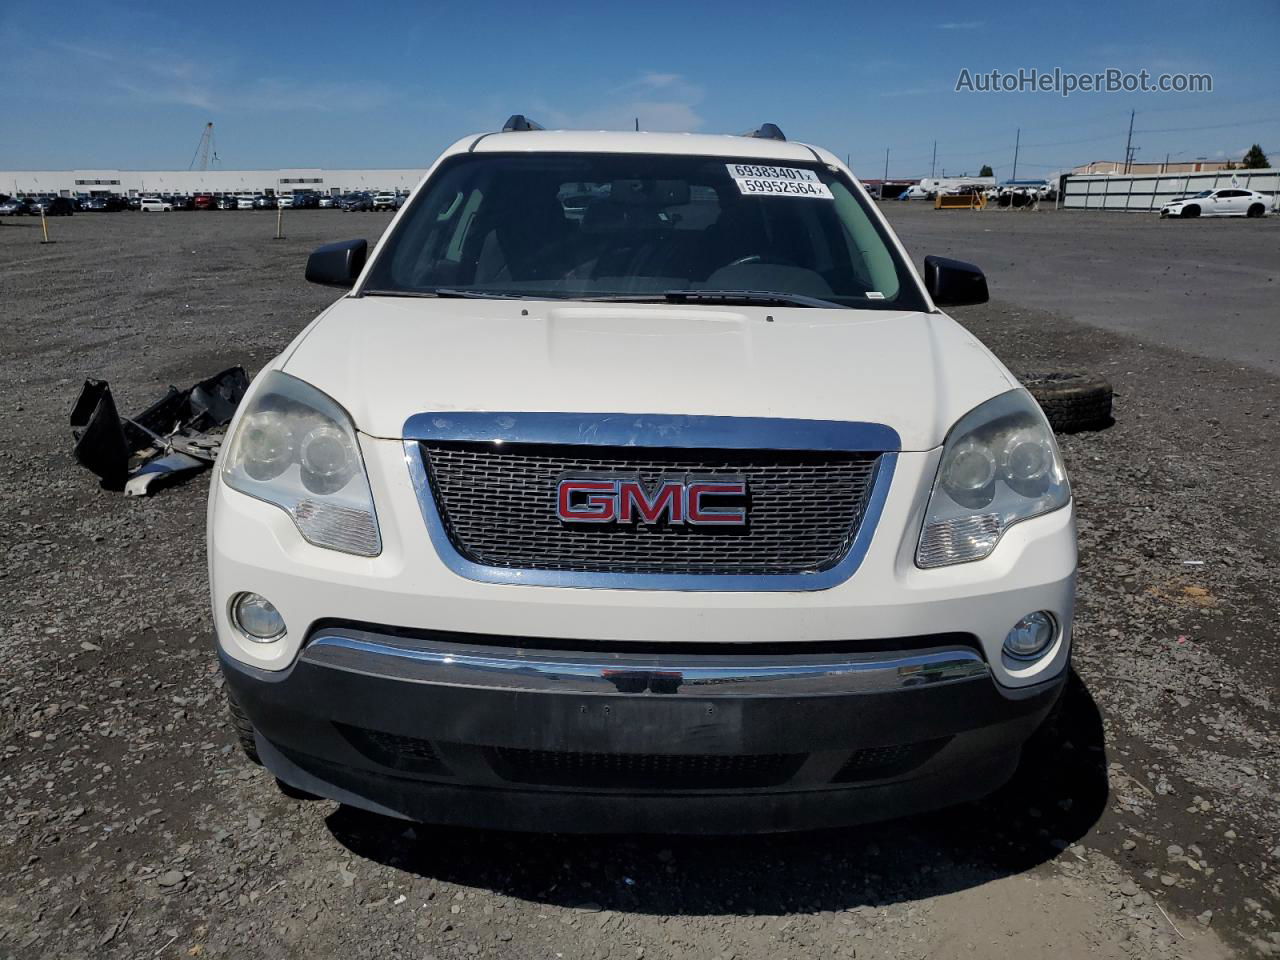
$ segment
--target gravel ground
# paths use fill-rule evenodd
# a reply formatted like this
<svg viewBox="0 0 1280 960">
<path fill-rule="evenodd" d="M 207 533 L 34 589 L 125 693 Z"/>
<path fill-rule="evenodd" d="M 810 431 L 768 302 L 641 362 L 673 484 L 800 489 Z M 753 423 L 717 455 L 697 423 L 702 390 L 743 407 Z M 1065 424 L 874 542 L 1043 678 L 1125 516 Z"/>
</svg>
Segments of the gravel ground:
<svg viewBox="0 0 1280 960">
<path fill-rule="evenodd" d="M 81 215 L 51 223 L 56 245 L 40 246 L 34 220 L 0 225 L 0 370 L 5 413 L 0 430 L 0 958 L 344 956 L 359 957 L 997 957 L 1280 956 L 1280 747 L 1274 703 L 1280 651 L 1277 627 L 1280 389 L 1266 372 L 1134 340 L 1006 299 L 958 313 L 1012 368 L 1101 371 L 1117 384 L 1117 425 L 1062 440 L 1077 498 L 1082 549 L 1075 678 L 1058 725 L 1041 736 L 1013 784 L 988 801 L 906 821 L 850 830 L 742 840 L 531 836 L 410 826 L 322 803 L 289 800 L 233 747 L 210 643 L 202 525 L 208 475 L 143 501 L 104 492 L 71 462 L 67 412 L 84 376 L 109 378 L 124 412 L 237 361 L 256 370 L 332 296 L 301 281 L 305 254 L 319 242 L 380 232 L 385 215 L 288 211 L 285 241 L 273 241 L 274 215 L 246 212 Z M 958 255 L 970 234 L 996 249 L 999 220 L 893 212 L 913 253 L 944 252 L 919 237 L 951 229 Z M 1209 263 L 1230 260 L 1236 235 L 1216 228 L 1188 240 Z M 1109 218 L 1074 215 L 1061 226 L 1080 246 L 1115 228 Z M 1201 273 L 1168 279 L 1197 294 Z M 1148 270 L 1150 253 L 1136 247 L 1126 254 Z M 1274 305 L 1261 299 L 1249 309 L 1272 316 Z"/>
<path fill-rule="evenodd" d="M 1111 331 L 1135 336 L 1152 345 L 1166 346 L 1280 375 L 1280 326 L 1274 322 L 1275 303 L 1280 294 L 1280 215 L 1260 219 L 1214 218 L 1185 221 L 1146 214 L 1113 214 L 1046 208 L 1036 213 L 1007 208 L 982 211 L 936 211 L 927 203 L 893 202 L 882 205 L 914 252 L 952 256 L 982 264 L 990 274 L 992 296 L 1029 307 L 1053 311 Z"/>
</svg>

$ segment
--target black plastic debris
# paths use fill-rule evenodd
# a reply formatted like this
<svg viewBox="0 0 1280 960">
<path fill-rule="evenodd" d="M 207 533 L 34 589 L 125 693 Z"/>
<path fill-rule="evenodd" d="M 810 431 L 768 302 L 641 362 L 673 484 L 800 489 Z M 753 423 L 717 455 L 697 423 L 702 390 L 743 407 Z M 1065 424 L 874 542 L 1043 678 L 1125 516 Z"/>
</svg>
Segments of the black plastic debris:
<svg viewBox="0 0 1280 960">
<path fill-rule="evenodd" d="M 107 381 L 87 379 L 71 412 L 70 423 L 75 441 L 73 452 L 76 461 L 100 478 L 104 487 L 134 495 L 146 495 L 153 486 L 203 470 L 215 460 L 220 447 L 222 430 L 230 421 L 250 382 L 243 368 L 236 366 L 183 390 L 170 386 L 168 392 L 136 417 L 120 417 Z"/>
</svg>

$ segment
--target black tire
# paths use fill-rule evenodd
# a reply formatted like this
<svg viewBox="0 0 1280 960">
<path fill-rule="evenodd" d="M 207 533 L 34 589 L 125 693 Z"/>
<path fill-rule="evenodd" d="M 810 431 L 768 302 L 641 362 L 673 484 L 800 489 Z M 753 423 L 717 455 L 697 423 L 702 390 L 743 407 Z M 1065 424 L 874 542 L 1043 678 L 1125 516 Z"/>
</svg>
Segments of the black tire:
<svg viewBox="0 0 1280 960">
<path fill-rule="evenodd" d="M 1180 215 L 1183 218 L 1195 218 L 1200 216 L 1201 211 L 1199 205 L 1190 205 L 1183 208 Z"/>
<path fill-rule="evenodd" d="M 1255 203 L 1248 208 L 1246 216 L 1249 218 L 1259 218 L 1263 216 L 1265 211 L 1263 204 L 1259 203 Z"/>
<path fill-rule="evenodd" d="M 257 749 L 254 728 L 252 723 L 232 697 L 229 691 L 226 692 L 226 700 L 229 717 L 233 730 L 244 753 L 249 760 L 255 764 L 262 765 Z"/>
<path fill-rule="evenodd" d="M 1027 374 L 1021 377 L 1022 383 L 1037 401 L 1055 432 L 1066 433 L 1109 427 L 1113 422 L 1112 413 L 1113 387 L 1106 379 L 1097 376 L 1054 372 Z"/>
</svg>

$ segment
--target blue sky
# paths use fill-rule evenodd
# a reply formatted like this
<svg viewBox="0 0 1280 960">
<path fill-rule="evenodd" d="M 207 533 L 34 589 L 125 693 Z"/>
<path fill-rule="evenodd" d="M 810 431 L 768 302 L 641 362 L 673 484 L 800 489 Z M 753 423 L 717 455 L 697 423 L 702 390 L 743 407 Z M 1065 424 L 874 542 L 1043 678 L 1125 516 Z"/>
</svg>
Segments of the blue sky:
<svg viewBox="0 0 1280 960">
<path fill-rule="evenodd" d="M 898 5 L 803 0 L 791 3 L 707 2 L 589 3 L 503 2 L 355 4 L 316 0 L 304 5 L 234 0 L 200 4 L 0 0 L 0 114 L 7 119 L 0 142 L 0 169 L 92 167 L 186 169 L 205 121 L 212 120 L 223 167 L 328 166 L 425 167 L 445 145 L 468 133 L 494 129 L 512 112 L 524 112 L 550 126 L 628 129 L 637 115 L 643 129 L 736 133 L 769 119 L 789 134 L 849 155 L 857 174 L 880 177 L 888 146 L 891 176 L 928 176 L 935 137 L 938 173 L 975 173 L 983 162 L 1009 177 L 1016 129 L 1022 128 L 1018 176 L 1038 176 L 1090 159 L 1122 159 L 1130 109 L 1136 109 L 1138 160 L 1235 157 L 1256 141 L 1280 164 L 1280 5 L 1274 0 L 1241 0 L 1226 8 L 1195 2 L 1011 5 L 916 2 Z M 954 92 L 959 72 L 1015 71 L 1020 67 L 1090 72 L 1106 69 L 1212 73 L 1212 94 L 986 94 Z"/>
</svg>

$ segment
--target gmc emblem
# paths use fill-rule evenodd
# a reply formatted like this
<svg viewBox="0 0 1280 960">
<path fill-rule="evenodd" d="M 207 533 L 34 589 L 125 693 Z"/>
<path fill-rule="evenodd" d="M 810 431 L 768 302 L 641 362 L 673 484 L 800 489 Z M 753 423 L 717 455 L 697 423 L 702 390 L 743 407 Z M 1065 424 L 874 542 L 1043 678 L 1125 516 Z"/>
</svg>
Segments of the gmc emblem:
<svg viewBox="0 0 1280 960">
<path fill-rule="evenodd" d="M 664 521 L 668 524 L 698 526 L 745 526 L 747 519 L 745 500 L 747 489 L 746 480 L 737 476 L 722 476 L 711 478 L 664 476 L 652 491 L 635 476 L 594 475 L 562 478 L 558 484 L 557 515 L 564 523 L 579 524 L 639 523 L 654 525 Z"/>
</svg>

